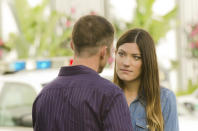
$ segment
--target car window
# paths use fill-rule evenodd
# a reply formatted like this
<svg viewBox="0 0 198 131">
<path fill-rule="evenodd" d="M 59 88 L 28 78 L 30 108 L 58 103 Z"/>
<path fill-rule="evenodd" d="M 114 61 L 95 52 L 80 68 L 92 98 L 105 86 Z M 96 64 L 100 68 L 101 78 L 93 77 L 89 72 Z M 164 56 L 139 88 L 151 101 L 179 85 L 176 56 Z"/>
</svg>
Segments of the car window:
<svg viewBox="0 0 198 131">
<path fill-rule="evenodd" d="M 34 89 L 29 85 L 21 83 L 5 83 L 0 93 L 0 126 L 8 126 L 19 125 L 20 119 L 22 119 L 22 117 L 31 113 L 32 107 L 33 102 L 37 94 L 36 93 Z"/>
</svg>

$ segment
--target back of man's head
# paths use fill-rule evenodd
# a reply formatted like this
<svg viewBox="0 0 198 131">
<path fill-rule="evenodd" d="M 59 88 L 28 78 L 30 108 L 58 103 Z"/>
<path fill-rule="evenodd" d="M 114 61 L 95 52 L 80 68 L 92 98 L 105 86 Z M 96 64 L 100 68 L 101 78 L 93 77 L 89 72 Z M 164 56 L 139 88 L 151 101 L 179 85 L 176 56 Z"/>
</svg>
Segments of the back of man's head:
<svg viewBox="0 0 198 131">
<path fill-rule="evenodd" d="M 95 15 L 89 15 L 81 17 L 76 23 L 75 23 L 72 34 L 72 41 L 74 45 L 75 49 L 75 55 L 79 56 L 83 56 L 83 54 L 86 54 L 86 56 L 92 56 L 96 54 L 97 53 L 100 46 L 107 46 L 109 49 L 113 41 L 114 35 L 114 31 L 113 27 L 110 22 L 109 22 L 103 17 Z"/>
</svg>

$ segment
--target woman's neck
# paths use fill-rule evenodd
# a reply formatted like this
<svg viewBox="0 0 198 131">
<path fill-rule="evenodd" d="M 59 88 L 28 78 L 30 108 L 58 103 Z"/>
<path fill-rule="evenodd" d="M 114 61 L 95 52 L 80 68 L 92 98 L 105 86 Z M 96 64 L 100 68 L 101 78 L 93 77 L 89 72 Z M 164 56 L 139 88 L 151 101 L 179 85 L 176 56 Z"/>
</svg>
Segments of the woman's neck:
<svg viewBox="0 0 198 131">
<path fill-rule="evenodd" d="M 124 93 L 126 97 L 128 105 L 129 107 L 131 103 L 137 98 L 138 94 L 138 92 L 140 84 L 140 80 L 134 80 L 136 81 L 129 82 L 125 82 L 124 85 Z"/>
</svg>

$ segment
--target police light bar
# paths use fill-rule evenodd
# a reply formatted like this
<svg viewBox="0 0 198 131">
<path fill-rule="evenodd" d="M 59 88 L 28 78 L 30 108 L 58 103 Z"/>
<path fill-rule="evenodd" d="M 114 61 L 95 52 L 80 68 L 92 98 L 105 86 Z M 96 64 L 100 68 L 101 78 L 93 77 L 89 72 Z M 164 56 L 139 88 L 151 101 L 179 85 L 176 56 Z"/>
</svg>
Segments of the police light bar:
<svg viewBox="0 0 198 131">
<path fill-rule="evenodd" d="M 36 61 L 36 69 L 46 69 L 51 67 L 52 62 L 49 60 L 38 60 L 40 61 Z"/>
<path fill-rule="evenodd" d="M 19 61 L 15 62 L 10 65 L 10 69 L 13 71 L 17 71 L 24 70 L 26 66 L 26 63 L 23 61 Z"/>
</svg>

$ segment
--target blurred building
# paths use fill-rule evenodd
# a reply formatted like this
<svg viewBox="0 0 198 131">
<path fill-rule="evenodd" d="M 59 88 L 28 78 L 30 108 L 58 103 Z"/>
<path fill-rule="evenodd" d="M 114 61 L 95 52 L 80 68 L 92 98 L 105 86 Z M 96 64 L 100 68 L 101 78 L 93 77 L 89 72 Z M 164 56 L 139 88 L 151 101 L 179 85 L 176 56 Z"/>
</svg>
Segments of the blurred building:
<svg viewBox="0 0 198 131">
<path fill-rule="evenodd" d="M 185 89 L 187 86 L 189 78 L 190 79 L 194 82 L 198 81 L 198 58 L 196 59 L 191 58 L 188 49 L 188 42 L 186 33 L 190 25 L 198 23 L 198 10 L 197 5 L 198 7 L 198 1 L 196 0 L 177 0 L 178 5 L 179 7 L 179 11 L 178 16 L 179 20 L 178 24 L 179 26 L 177 32 L 177 51 L 179 64 L 178 79 L 178 87 L 181 88 Z"/>
</svg>

